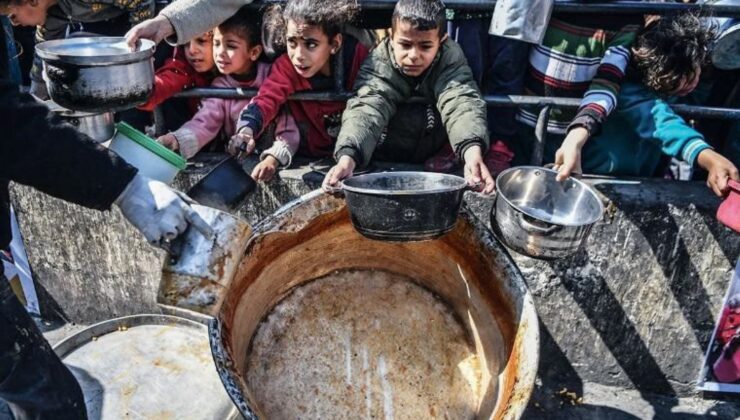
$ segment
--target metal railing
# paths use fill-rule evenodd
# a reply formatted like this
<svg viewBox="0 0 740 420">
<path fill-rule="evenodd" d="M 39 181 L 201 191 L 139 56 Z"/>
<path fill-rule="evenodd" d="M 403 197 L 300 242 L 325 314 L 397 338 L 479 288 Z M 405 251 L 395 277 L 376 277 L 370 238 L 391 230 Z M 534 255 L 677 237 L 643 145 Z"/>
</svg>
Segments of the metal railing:
<svg viewBox="0 0 740 420">
<path fill-rule="evenodd" d="M 575 2 L 555 2 L 554 12 L 591 14 L 600 13 L 641 14 L 669 14 L 690 11 L 702 13 L 707 15 L 727 17 L 740 17 L 740 5 L 716 4 L 655 3 L 639 1 L 594 3 L 573 1 Z M 537 143 L 531 160 L 533 164 L 541 165 L 549 113 L 551 107 L 564 108 L 578 108 L 581 102 L 580 98 L 573 98 L 509 95 L 483 95 L 487 106 L 502 107 L 530 106 L 539 108 L 538 119 L 535 129 Z M 340 60 L 334 60 L 334 91 L 303 92 L 292 95 L 289 99 L 294 100 L 329 101 L 346 101 L 352 94 L 344 89 L 344 70 Z M 680 115 L 690 118 L 734 120 L 740 120 L 740 109 L 710 107 L 675 104 L 671 108 Z M 177 94 L 176 97 L 192 98 L 197 97 L 210 97 L 234 99 L 250 98 L 256 95 L 257 89 L 223 88 L 192 88 Z M 453 0 L 444 2 L 447 8 L 471 11 L 492 11 L 495 5 L 495 0 Z M 394 7 L 396 0 L 360 0 L 361 7 L 365 10 L 388 10 Z M 248 7 L 260 8 L 269 3 L 281 3 L 282 1 L 269 0 L 263 1 L 258 0 Z M 408 102 L 424 102 L 424 98 L 410 98 Z"/>
</svg>

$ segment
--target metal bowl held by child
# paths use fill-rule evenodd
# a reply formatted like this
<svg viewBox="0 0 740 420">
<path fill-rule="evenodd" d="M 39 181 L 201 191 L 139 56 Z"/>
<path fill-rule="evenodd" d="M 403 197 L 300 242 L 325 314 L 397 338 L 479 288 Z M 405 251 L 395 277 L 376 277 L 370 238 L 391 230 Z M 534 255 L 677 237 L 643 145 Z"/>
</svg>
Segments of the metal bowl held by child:
<svg viewBox="0 0 740 420">
<path fill-rule="evenodd" d="M 352 223 L 357 230 L 366 237 L 373 239 L 397 241 L 415 241 L 433 239 L 441 236 L 454 228 L 464 192 L 466 188 L 466 181 L 461 177 L 444 174 L 420 172 L 387 172 L 355 176 L 344 180 L 342 187 L 350 213 Z"/>
<path fill-rule="evenodd" d="M 61 106 L 72 110 L 93 112 L 125 110 L 143 104 L 150 96 L 153 88 L 154 72 L 152 60 L 155 45 L 151 40 L 142 39 L 140 47 L 134 52 L 129 48 L 123 37 L 82 37 L 42 42 L 35 47 L 44 64 L 44 76 L 50 97 Z"/>
<path fill-rule="evenodd" d="M 498 238 L 511 248 L 521 253 L 535 258 L 548 259 L 562 258 L 575 252 L 585 241 L 593 226 L 603 215 L 603 204 L 595 192 L 587 185 L 571 177 L 559 183 L 556 179 L 557 171 L 538 167 L 524 167 L 511 168 L 501 173 L 496 180 L 496 197 L 491 212 L 491 225 Z"/>
</svg>

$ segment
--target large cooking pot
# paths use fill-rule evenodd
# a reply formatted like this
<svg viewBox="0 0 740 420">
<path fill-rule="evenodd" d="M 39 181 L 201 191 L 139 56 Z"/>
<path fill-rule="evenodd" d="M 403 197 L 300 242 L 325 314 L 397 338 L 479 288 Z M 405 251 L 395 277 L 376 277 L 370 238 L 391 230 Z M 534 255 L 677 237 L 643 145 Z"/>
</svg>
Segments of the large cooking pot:
<svg viewBox="0 0 740 420">
<path fill-rule="evenodd" d="M 212 269 L 185 272 L 187 264 L 181 259 L 177 267 L 165 264 L 163 281 L 157 300 L 169 309 L 198 311 L 212 316 L 209 326 L 210 343 L 217 369 L 226 389 L 243 416 L 250 419 L 265 418 L 263 407 L 271 401 L 259 401 L 249 385 L 248 354 L 252 338 L 263 320 L 273 307 L 295 288 L 331 273 L 344 270 L 380 270 L 405 276 L 437 295 L 453 311 L 480 360 L 481 377 L 477 416 L 481 419 L 516 419 L 522 415 L 533 387 L 538 365 L 539 339 L 538 321 L 532 300 L 520 273 L 506 252 L 493 238 L 491 233 L 473 216 L 463 210 L 455 227 L 438 241 L 394 242 L 368 240 L 353 228 L 344 200 L 316 191 L 288 204 L 249 231 L 237 230 L 233 246 L 211 259 Z M 401 401 L 395 401 L 393 394 L 373 393 L 367 396 L 375 409 L 400 409 Z M 185 234 L 194 236 L 196 246 L 182 255 L 200 255 L 209 245 L 194 231 Z M 377 367 L 373 358 L 367 375 L 375 375 L 377 369 L 400 369 L 403 365 L 390 363 L 392 355 L 386 355 L 387 364 Z M 217 210 L 196 207 L 210 224 Z M 402 356 L 425 349 L 398 349 Z M 344 355 L 339 355 L 337 369 L 345 369 Z M 318 391 L 308 396 L 311 400 L 323 397 Z M 361 343 L 349 343 L 359 350 Z M 354 412 L 345 414 L 348 418 L 356 416 Z"/>
<path fill-rule="evenodd" d="M 498 238 L 511 248 L 521 253 L 535 258 L 548 259 L 562 258 L 576 252 L 587 238 L 593 225 L 602 217 L 604 209 L 601 201 L 595 192 L 583 182 L 571 177 L 561 182 L 556 180 L 557 171 L 539 167 L 520 166 L 508 169 L 498 176 L 496 182 L 496 196 L 491 212 L 491 225 Z"/>
<path fill-rule="evenodd" d="M 153 89 L 154 73 L 152 58 L 155 46 L 153 41 L 141 39 L 141 47 L 135 51 L 131 51 L 123 37 L 82 37 L 48 41 L 36 45 L 36 52 L 42 58 L 44 66 L 44 76 L 50 97 L 57 103 L 66 108 L 81 111 L 95 112 L 124 110 L 143 104 L 149 97 Z"/>
<path fill-rule="evenodd" d="M 373 173 L 349 177 L 342 182 L 340 188 L 346 198 L 352 222 L 356 229 L 365 236 L 372 239 L 399 241 L 417 241 L 437 238 L 454 229 L 464 192 L 467 188 L 466 180 L 458 176 L 436 173 L 406 171 L 408 172 L 393 172 Z"/>
</svg>

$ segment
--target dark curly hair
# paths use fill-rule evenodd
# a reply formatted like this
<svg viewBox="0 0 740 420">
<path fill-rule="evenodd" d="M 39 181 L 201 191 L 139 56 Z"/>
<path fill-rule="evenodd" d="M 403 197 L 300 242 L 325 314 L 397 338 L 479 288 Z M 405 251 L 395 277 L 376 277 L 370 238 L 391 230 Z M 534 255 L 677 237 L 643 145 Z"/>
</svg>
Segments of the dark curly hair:
<svg viewBox="0 0 740 420">
<path fill-rule="evenodd" d="M 445 6 L 443 2 L 439 0 L 399 0 L 395 6 L 392 17 L 393 29 L 399 21 L 409 22 L 414 29 L 422 31 L 426 31 L 434 29 L 438 29 L 440 38 L 446 33 L 446 19 Z"/>
<path fill-rule="evenodd" d="M 657 93 L 666 94 L 676 90 L 685 78 L 693 78 L 703 65 L 708 63 L 708 50 L 710 45 L 716 37 L 716 29 L 704 22 L 696 14 L 686 13 L 677 15 L 662 17 L 648 24 L 638 35 L 632 49 L 633 57 L 631 67 L 643 84 Z"/>
<path fill-rule="evenodd" d="M 261 17 L 255 12 L 244 6 L 229 18 L 218 26 L 219 31 L 233 33 L 246 40 L 250 46 L 261 45 Z"/>
<path fill-rule="evenodd" d="M 356 0 L 287 0 L 283 14 L 284 21 L 291 20 L 300 23 L 317 26 L 330 38 L 332 38 L 339 33 L 346 24 L 354 20 L 359 11 L 359 6 Z"/>
</svg>

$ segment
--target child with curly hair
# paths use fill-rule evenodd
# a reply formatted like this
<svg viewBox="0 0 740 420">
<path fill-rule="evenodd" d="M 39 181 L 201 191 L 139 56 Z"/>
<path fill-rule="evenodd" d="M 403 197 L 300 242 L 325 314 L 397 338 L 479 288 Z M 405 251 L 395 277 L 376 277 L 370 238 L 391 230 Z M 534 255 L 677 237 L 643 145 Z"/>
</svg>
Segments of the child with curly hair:
<svg viewBox="0 0 740 420">
<path fill-rule="evenodd" d="M 262 53 L 260 21 L 252 11 L 243 7 L 237 14 L 225 21 L 214 30 L 213 39 L 213 57 L 217 68 L 222 75 L 213 80 L 212 86 L 226 88 L 258 88 L 265 81 L 270 70 L 270 65 L 258 61 Z M 159 137 L 157 141 L 173 150 L 178 150 L 183 157 L 190 158 L 223 132 L 226 138 L 230 138 L 236 131 L 239 115 L 249 101 L 245 99 L 205 98 L 195 116 L 176 131 Z M 277 122 L 275 131 L 276 141 L 292 141 L 297 138 L 297 128 L 291 117 L 285 113 L 281 113 L 275 117 Z"/>
<path fill-rule="evenodd" d="M 272 147 L 261 153 L 261 162 L 255 168 L 252 175 L 255 179 L 269 180 L 279 167 L 288 167 L 296 153 L 311 157 L 324 157 L 331 156 L 339 130 L 341 115 L 345 108 L 345 101 L 289 101 L 287 97 L 296 92 L 332 89 L 335 85 L 334 78 L 334 61 L 339 59 L 345 76 L 345 89 L 351 88 L 361 65 L 368 53 L 368 48 L 353 37 L 342 33 L 343 26 L 354 18 L 358 10 L 357 2 L 350 0 L 288 0 L 282 14 L 285 24 L 285 44 L 287 52 L 276 59 L 269 75 L 260 88 L 259 92 L 242 112 L 237 133 L 229 142 L 229 153 L 236 154 L 243 146 L 250 153 L 255 149 L 255 140 L 275 118 L 281 108 L 286 104 L 300 131 L 300 138 L 294 142 L 276 139 Z"/>
<path fill-rule="evenodd" d="M 665 156 L 674 157 L 708 171 L 707 185 L 720 197 L 728 192 L 728 180 L 740 180 L 736 166 L 714 150 L 704 140 L 703 136 L 672 110 L 671 105 L 679 98 L 692 92 L 697 86 L 702 70 L 708 59 L 708 48 L 714 38 L 713 30 L 705 25 L 700 18 L 691 13 L 654 20 L 639 32 L 631 49 L 632 55 L 625 81 L 622 86 L 618 98 L 619 105 L 603 125 L 601 133 L 575 152 L 582 157 L 583 170 L 590 173 L 636 176 L 648 176 L 659 175 L 661 158 Z M 555 159 L 556 167 L 563 164 L 562 151 L 557 151 Z"/>
</svg>

